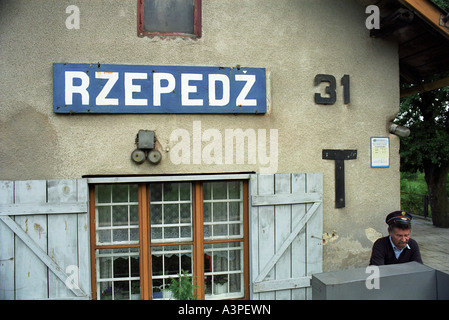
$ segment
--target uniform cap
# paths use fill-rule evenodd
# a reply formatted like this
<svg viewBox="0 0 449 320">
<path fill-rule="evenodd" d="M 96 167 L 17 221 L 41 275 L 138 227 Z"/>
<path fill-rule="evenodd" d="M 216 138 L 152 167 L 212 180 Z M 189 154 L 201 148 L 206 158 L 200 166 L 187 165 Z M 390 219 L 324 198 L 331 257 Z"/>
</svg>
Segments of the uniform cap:
<svg viewBox="0 0 449 320">
<path fill-rule="evenodd" d="M 394 223 L 399 223 L 410 224 L 412 219 L 412 218 L 411 214 L 405 211 L 394 211 L 387 215 L 386 219 L 386 223 L 389 225 L 393 224 Z"/>
</svg>

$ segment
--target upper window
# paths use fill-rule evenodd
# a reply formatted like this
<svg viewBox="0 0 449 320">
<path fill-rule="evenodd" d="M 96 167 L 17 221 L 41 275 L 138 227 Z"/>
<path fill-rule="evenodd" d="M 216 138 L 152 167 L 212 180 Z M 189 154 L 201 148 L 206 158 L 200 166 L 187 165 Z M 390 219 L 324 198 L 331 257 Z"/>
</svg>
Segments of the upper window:
<svg viewBox="0 0 449 320">
<path fill-rule="evenodd" d="M 138 0 L 138 36 L 150 35 L 173 36 L 180 36 L 201 37 L 201 0 Z"/>
<path fill-rule="evenodd" d="M 228 299 L 249 298 L 248 277 L 248 181 L 214 181 L 210 182 L 166 182 L 162 183 L 97 185 L 91 189 L 91 210 L 96 213 L 91 215 L 92 277 L 93 296 L 97 299 L 167 299 L 167 289 L 171 283 L 171 278 L 177 278 L 181 272 L 187 272 L 194 280 L 196 286 L 195 295 L 202 299 Z"/>
</svg>

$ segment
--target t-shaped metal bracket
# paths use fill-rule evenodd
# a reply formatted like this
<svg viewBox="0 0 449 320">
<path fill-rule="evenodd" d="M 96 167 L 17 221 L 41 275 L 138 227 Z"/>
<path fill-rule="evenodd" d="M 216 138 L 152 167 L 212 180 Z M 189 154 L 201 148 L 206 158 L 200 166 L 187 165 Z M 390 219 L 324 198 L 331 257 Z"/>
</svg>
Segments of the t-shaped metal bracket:
<svg viewBox="0 0 449 320">
<path fill-rule="evenodd" d="M 345 185 L 344 162 L 346 160 L 357 159 L 357 150 L 342 150 L 322 149 L 322 159 L 335 160 L 335 208 L 345 208 Z"/>
</svg>

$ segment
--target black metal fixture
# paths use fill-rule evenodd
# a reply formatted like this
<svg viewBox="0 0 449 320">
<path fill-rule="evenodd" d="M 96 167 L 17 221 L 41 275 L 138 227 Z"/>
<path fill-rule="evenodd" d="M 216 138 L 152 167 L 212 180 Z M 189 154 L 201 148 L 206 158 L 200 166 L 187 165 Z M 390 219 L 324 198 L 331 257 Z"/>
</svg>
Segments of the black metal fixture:
<svg viewBox="0 0 449 320">
<path fill-rule="evenodd" d="M 335 160 L 335 208 L 345 208 L 345 184 L 344 161 L 347 160 L 357 159 L 357 150 L 344 150 L 322 149 L 322 159 L 331 160 Z"/>
<path fill-rule="evenodd" d="M 144 130 L 139 130 L 137 135 L 136 140 L 137 149 L 134 150 L 131 155 L 131 159 L 138 164 L 142 164 L 147 158 L 150 163 L 154 164 L 158 164 L 161 160 L 162 157 L 160 152 L 154 149 L 155 142 L 155 138 L 154 131 Z"/>
</svg>

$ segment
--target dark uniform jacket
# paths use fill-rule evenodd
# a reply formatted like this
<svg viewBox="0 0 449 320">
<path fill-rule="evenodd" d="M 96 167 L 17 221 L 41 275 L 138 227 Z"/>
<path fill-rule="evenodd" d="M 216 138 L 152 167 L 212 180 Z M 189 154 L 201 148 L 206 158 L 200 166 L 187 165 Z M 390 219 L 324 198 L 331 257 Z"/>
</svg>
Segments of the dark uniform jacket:
<svg viewBox="0 0 449 320">
<path fill-rule="evenodd" d="M 411 249 L 405 248 L 402 252 L 397 260 L 392 246 L 390 240 L 388 236 L 377 239 L 373 245 L 372 252 L 370 261 L 370 265 L 383 265 L 404 263 L 414 261 L 421 263 L 423 263 L 421 257 L 418 245 L 416 241 L 410 238 L 408 244 Z"/>
</svg>

